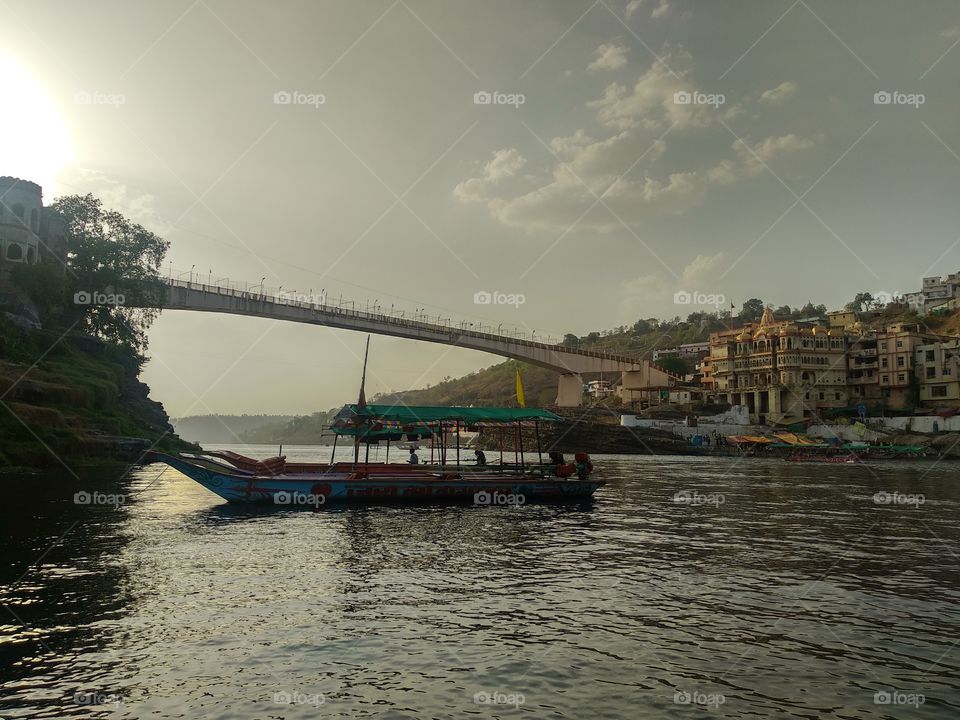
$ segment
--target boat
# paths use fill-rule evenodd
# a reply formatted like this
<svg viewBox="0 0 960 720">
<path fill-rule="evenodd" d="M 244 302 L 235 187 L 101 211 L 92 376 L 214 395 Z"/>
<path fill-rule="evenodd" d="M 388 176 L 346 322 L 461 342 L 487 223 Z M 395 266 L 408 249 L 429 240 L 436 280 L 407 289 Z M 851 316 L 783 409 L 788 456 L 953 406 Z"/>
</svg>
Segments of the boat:
<svg viewBox="0 0 960 720">
<path fill-rule="evenodd" d="M 310 506 L 317 508 L 328 503 L 435 502 L 471 502 L 478 505 L 520 505 L 528 502 L 589 499 L 605 481 L 591 477 L 593 467 L 588 455 L 578 452 L 573 463 L 560 462 L 556 455 L 544 463 L 539 446 L 539 423 L 560 421 L 560 416 L 538 408 L 413 407 L 405 405 L 368 405 L 364 402 L 345 406 L 334 419 L 331 429 L 336 438 L 351 438 L 354 444 L 354 462 L 308 463 L 287 463 L 283 455 L 261 461 L 226 451 L 172 454 L 153 452 L 148 459 L 169 465 L 228 502 Z M 515 432 L 518 446 L 513 463 L 503 457 L 502 443 L 499 463 L 479 466 L 461 463 L 459 441 L 452 448 L 448 435 L 459 436 L 462 429 L 499 428 L 502 439 L 504 432 Z M 430 462 L 418 464 L 360 461 L 360 448 L 365 446 L 368 459 L 370 445 L 403 440 L 430 440 Z M 537 462 L 526 462 L 522 445 L 522 427 L 535 427 L 537 440 Z"/>
</svg>

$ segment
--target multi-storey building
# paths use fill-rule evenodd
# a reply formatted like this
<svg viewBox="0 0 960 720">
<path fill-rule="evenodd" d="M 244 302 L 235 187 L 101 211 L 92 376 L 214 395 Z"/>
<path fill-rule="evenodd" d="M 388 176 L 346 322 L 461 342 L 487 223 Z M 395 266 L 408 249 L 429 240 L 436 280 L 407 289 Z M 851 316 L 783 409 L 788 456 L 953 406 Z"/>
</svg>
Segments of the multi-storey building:
<svg viewBox="0 0 960 720">
<path fill-rule="evenodd" d="M 914 346 L 914 364 L 916 377 L 919 384 L 919 398 L 921 405 L 929 407 L 960 407 L 960 337 L 948 340 L 918 344 Z"/>
<path fill-rule="evenodd" d="M 843 407 L 847 404 L 845 339 L 843 333 L 815 324 L 792 321 L 777 322 L 771 309 L 767 307 L 759 323 L 750 323 L 735 331 L 727 330 L 711 334 L 709 362 L 712 397 L 715 401 L 738 405 L 745 405 L 752 421 L 759 423 L 790 423 L 814 417 L 823 409 Z"/>
</svg>

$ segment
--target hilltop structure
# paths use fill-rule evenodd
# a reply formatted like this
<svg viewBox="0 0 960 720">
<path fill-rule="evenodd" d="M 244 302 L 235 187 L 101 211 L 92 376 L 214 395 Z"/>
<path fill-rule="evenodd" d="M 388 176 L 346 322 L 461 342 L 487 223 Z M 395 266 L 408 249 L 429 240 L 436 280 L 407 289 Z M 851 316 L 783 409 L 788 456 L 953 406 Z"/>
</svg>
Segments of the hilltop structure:
<svg viewBox="0 0 960 720">
<path fill-rule="evenodd" d="M 20 264 L 34 264 L 47 261 L 57 263 L 65 268 L 67 249 L 67 228 L 61 217 L 55 213 L 43 207 L 41 187 L 35 183 L 17 178 L 5 176 L 0 178 L 0 286 L 8 284 L 13 267 Z"/>
</svg>

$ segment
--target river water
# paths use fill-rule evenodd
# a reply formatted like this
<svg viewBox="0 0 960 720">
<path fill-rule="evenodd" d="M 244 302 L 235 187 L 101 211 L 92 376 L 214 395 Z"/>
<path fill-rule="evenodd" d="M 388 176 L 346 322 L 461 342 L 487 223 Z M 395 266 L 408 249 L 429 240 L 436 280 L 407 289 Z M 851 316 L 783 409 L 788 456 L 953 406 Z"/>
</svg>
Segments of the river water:
<svg viewBox="0 0 960 720">
<path fill-rule="evenodd" d="M 115 472 L 86 477 L 7 476 L 2 521 L 3 618 L 0 622 L 0 715 L 4 718 L 703 718 L 957 718 L 960 712 L 960 464 L 916 461 L 834 466 L 723 458 L 607 456 L 594 458 L 608 484 L 589 505 L 497 507 L 384 507 L 306 510 L 229 506 L 175 471 L 151 465 L 118 482 Z M 286 448 L 291 460 L 326 456 L 328 449 Z M 276 449 L 251 447 L 249 454 L 272 455 Z M 73 502 L 81 490 L 94 502 Z"/>
</svg>

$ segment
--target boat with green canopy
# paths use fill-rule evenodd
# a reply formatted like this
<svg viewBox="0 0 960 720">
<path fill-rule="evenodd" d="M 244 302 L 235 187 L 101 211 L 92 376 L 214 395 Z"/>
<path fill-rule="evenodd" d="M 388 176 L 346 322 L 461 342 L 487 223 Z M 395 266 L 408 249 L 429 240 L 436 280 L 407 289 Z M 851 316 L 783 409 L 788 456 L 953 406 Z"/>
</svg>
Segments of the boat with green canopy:
<svg viewBox="0 0 960 720">
<path fill-rule="evenodd" d="M 405 502 L 448 501 L 492 505 L 522 504 L 529 501 L 587 499 L 605 482 L 591 477 L 594 468 L 586 453 L 577 453 L 571 464 L 552 452 L 545 462 L 540 439 L 540 424 L 563 419 L 546 410 L 536 408 L 403 406 L 359 403 L 344 406 L 333 419 L 330 429 L 336 439 L 329 463 L 287 463 L 284 456 L 259 460 L 226 451 L 172 455 L 154 452 L 153 459 L 172 466 L 229 502 L 262 502 L 319 506 L 331 502 Z M 499 437 L 499 462 L 478 462 L 481 452 L 471 464 L 463 461 L 460 437 L 465 431 L 491 433 Z M 412 462 L 389 462 L 389 445 L 406 441 L 410 443 L 429 442 L 429 458 Z M 342 440 L 353 442 L 353 462 L 335 462 L 336 443 Z M 369 462 L 370 446 L 387 444 L 387 462 Z M 534 447 L 524 448 L 524 436 L 533 428 Z M 513 459 L 504 455 L 504 439 L 511 439 Z"/>
</svg>

